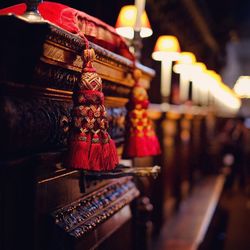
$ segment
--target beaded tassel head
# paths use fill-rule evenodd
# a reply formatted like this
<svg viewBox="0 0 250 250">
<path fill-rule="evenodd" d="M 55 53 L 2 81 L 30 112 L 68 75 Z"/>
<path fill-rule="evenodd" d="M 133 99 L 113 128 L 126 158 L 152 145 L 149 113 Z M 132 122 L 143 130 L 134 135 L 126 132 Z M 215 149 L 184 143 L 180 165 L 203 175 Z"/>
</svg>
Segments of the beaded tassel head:
<svg viewBox="0 0 250 250">
<path fill-rule="evenodd" d="M 107 132 L 108 126 L 108 122 L 106 110 L 104 104 L 104 96 L 102 92 L 102 81 L 92 64 L 92 63 L 95 58 L 95 53 L 93 49 L 85 49 L 83 55 L 83 61 L 86 62 L 82 74 L 79 84 L 75 87 L 73 95 L 73 104 L 71 133 L 69 141 L 69 152 L 68 163 L 71 168 L 88 170 L 93 171 L 108 171 L 114 169 L 118 162 L 118 158 L 116 148 L 114 143 Z"/>
</svg>

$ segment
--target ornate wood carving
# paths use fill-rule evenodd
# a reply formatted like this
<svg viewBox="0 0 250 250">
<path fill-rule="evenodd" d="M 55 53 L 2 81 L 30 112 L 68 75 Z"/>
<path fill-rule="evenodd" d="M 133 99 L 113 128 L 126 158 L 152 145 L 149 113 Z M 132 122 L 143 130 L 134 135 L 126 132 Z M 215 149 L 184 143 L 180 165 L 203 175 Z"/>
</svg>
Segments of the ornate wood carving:
<svg viewBox="0 0 250 250">
<path fill-rule="evenodd" d="M 85 46 L 83 39 L 76 35 L 70 33 L 58 27 L 51 24 L 49 26 L 50 30 L 50 34 L 47 36 L 47 40 L 62 47 L 65 47 L 69 50 L 73 51 L 78 54 L 81 55 L 82 52 Z M 118 65 L 123 68 L 129 67 L 129 68 L 133 67 L 133 62 L 128 59 L 118 55 L 103 48 L 95 44 L 90 42 L 90 46 L 95 49 L 97 55 L 97 59 L 101 60 L 104 62 L 109 62 L 109 63 L 114 65 Z"/>
<path fill-rule="evenodd" d="M 109 179 L 122 177 L 129 176 L 134 176 L 138 180 L 140 181 L 142 177 L 143 178 L 151 178 L 156 179 L 159 175 L 161 171 L 161 167 L 160 167 L 156 165 L 152 167 L 148 167 L 146 164 L 142 167 L 132 166 L 131 167 L 120 164 L 111 172 L 101 172 L 95 173 L 97 172 L 85 171 L 86 179 L 96 180 Z"/>
<path fill-rule="evenodd" d="M 82 52 L 78 55 L 75 51 L 71 51 L 66 48 L 58 47 L 61 45 L 49 43 L 51 41 L 46 41 L 43 46 L 43 54 L 40 60 L 50 65 L 56 65 L 77 72 L 81 73 L 83 65 L 83 62 L 81 56 Z M 104 79 L 122 84 L 123 85 L 132 87 L 134 83 L 132 76 L 131 71 L 133 67 L 122 67 L 123 66 L 119 61 L 119 64 L 112 60 L 114 58 L 109 58 L 103 57 L 98 53 L 94 63 L 94 67 L 96 68 L 98 74 Z"/>
<path fill-rule="evenodd" d="M 3 69 L 5 73 L 0 75 L 0 80 L 4 80 L 26 84 L 36 84 L 35 80 L 48 71 L 47 80 L 51 83 L 56 78 L 58 84 L 56 88 L 65 88 L 60 86 L 59 80 L 63 81 L 65 79 L 71 84 L 70 89 L 81 72 L 83 62 L 81 56 L 85 45 L 83 39 L 47 22 L 41 23 L 31 23 L 18 19 L 15 15 L 9 16 L 0 16 L 2 29 L 5 34 L 4 39 L 0 41 L 0 47 L 2 52 L 5 65 Z M 132 76 L 132 72 L 134 68 L 134 63 L 128 59 L 107 50 L 90 42 L 90 46 L 94 48 L 96 52 L 96 59 L 94 63 L 97 71 L 104 80 L 124 87 L 131 88 L 134 83 Z M 142 70 L 145 84 L 146 86 L 155 72 L 150 69 L 137 63 L 136 66 Z M 8 29 L 17 30 L 26 30 L 22 35 L 10 35 Z M 41 68 L 41 62 L 46 63 L 48 67 L 53 69 L 44 71 L 44 66 Z M 24 68 L 23 61 L 24 59 L 28 60 Z M 15 68 L 17 74 L 13 75 L 12 73 Z M 53 66 L 61 68 L 56 70 Z M 29 41 L 29 37 L 34 39 Z M 15 61 L 11 58 L 15 56 Z M 10 44 L 13 49 L 10 49 Z M 32 45 L 34 42 L 35 46 Z"/>
<path fill-rule="evenodd" d="M 0 134 L 1 136 L 0 147 L 3 153 L 4 157 L 6 157 L 5 153 L 13 154 L 18 152 L 19 154 L 59 149 L 67 146 L 68 128 L 71 117 L 70 114 L 72 106 L 72 102 L 69 100 L 60 100 L 53 98 L 43 98 L 30 93 L 33 97 L 28 97 L 26 92 L 26 95 L 22 97 L 12 96 L 0 97 L 0 111 L 1 129 Z M 124 124 L 126 113 L 125 107 L 109 107 L 107 110 L 109 118 L 110 128 L 110 133 L 119 147 L 124 141 L 124 135 L 125 131 Z"/>
<path fill-rule="evenodd" d="M 81 56 L 83 50 L 85 46 L 83 39 L 75 35 L 69 34 L 65 31 L 57 27 L 50 25 L 50 33 L 47 38 L 43 46 L 43 52 L 41 60 L 49 64 L 56 65 L 76 71 L 81 72 L 83 63 Z M 95 49 L 96 53 L 96 59 L 94 65 L 97 69 L 97 73 L 104 79 L 122 84 L 128 86 L 132 87 L 134 83 L 131 73 L 132 68 L 133 70 L 133 62 L 123 57 L 106 50 L 92 43 L 89 44 Z"/>
<path fill-rule="evenodd" d="M 87 233 L 95 229 L 99 225 L 109 218 L 123 207 L 131 202 L 135 198 L 139 195 L 139 192 L 135 185 L 131 180 L 132 179 L 120 179 L 105 186 L 97 191 L 92 193 L 77 201 L 52 213 L 52 215 L 55 225 L 65 232 L 65 233 L 71 237 L 78 239 L 82 237 Z"/>
<path fill-rule="evenodd" d="M 47 87 L 65 90 L 72 91 L 75 84 L 79 81 L 81 73 L 69 69 L 65 69 L 57 66 L 51 65 L 49 65 L 43 62 L 39 62 L 35 68 L 34 79 L 34 83 L 35 81 L 37 85 L 39 85 L 43 87 Z"/>
<path fill-rule="evenodd" d="M 38 85 L 42 87 L 59 89 L 60 90 L 73 91 L 73 88 L 80 78 L 81 73 L 70 69 L 65 69 L 57 65 L 50 65 L 43 62 L 39 62 L 35 68 L 34 78 L 34 82 Z M 130 87 L 112 82 L 113 81 L 103 79 L 103 91 L 106 96 L 114 96 L 126 98 L 130 98 L 129 97 L 131 90 Z"/>
<path fill-rule="evenodd" d="M 58 64 L 63 63 L 67 65 L 64 65 L 64 66 L 75 71 L 77 71 L 81 72 L 83 66 L 83 62 L 81 56 L 81 55 L 74 54 L 73 51 L 69 50 L 65 50 L 64 48 L 60 48 L 58 45 L 45 42 L 43 46 L 43 55 L 41 59 L 44 61 L 48 61 L 48 63 L 54 63 L 49 60 L 51 60 L 57 62 Z"/>
</svg>

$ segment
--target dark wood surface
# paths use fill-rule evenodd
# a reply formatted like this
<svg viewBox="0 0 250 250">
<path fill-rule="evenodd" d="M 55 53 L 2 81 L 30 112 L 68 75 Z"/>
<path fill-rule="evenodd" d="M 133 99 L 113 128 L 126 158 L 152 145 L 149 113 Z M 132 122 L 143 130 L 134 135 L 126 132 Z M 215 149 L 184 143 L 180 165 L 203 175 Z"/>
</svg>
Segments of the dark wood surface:
<svg viewBox="0 0 250 250">
<path fill-rule="evenodd" d="M 250 241 L 249 237 L 250 223 L 249 216 L 250 212 L 249 207 L 249 193 L 248 188 L 240 187 L 238 180 L 235 180 L 233 187 L 231 189 L 225 188 L 219 203 L 214 217 L 204 241 L 198 250 L 208 250 L 212 249 L 217 250 L 232 250 L 236 249 L 243 250 L 248 250 L 250 247 Z M 247 187 L 249 186 L 249 180 L 246 186 Z"/>
<path fill-rule="evenodd" d="M 200 244 L 203 240 L 213 215 L 223 189 L 224 181 L 224 176 L 215 176 L 213 177 L 208 177 L 196 184 L 189 197 L 182 201 L 180 205 L 180 209 L 173 214 L 165 223 L 159 236 L 155 241 L 155 243 L 152 247 L 152 249 L 171 250 L 188 250 L 197 249 Z"/>
</svg>

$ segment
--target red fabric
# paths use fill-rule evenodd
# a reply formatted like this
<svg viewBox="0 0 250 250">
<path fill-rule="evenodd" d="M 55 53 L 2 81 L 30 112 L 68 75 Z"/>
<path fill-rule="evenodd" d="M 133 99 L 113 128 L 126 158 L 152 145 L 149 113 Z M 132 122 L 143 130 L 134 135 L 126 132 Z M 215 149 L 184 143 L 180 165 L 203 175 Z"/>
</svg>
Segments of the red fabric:
<svg viewBox="0 0 250 250">
<path fill-rule="evenodd" d="M 44 2 L 39 5 L 39 10 L 43 18 L 74 34 L 84 35 L 91 41 L 111 51 L 133 60 L 134 60 L 134 57 L 129 50 L 123 38 L 117 34 L 115 29 L 111 26 L 105 23 L 100 20 L 85 13 L 69 7 L 65 5 L 53 2 Z M 22 15 L 26 9 L 26 5 L 24 3 L 5 8 L 0 10 L 0 14 L 13 13 L 17 15 Z"/>
</svg>

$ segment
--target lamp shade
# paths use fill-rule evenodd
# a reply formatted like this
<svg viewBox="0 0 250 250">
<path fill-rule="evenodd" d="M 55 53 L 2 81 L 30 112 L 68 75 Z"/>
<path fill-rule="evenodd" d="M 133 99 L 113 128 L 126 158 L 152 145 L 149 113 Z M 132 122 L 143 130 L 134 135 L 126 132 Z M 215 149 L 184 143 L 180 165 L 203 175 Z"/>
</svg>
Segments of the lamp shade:
<svg viewBox="0 0 250 250">
<path fill-rule="evenodd" d="M 215 95 L 218 100 L 227 108 L 234 109 L 234 110 L 238 110 L 239 109 L 241 105 L 241 101 L 240 100 L 236 95 L 233 90 L 224 84 L 225 83 L 220 82 L 219 85 L 219 91 L 216 92 Z"/>
<path fill-rule="evenodd" d="M 208 90 L 205 81 L 205 76 L 206 66 L 204 63 L 200 62 L 197 62 L 192 65 L 189 70 L 190 72 L 190 79 L 192 82 L 192 99 L 195 104 L 202 105 L 206 105 L 208 97 L 207 98 L 208 92 Z"/>
<path fill-rule="evenodd" d="M 192 67 L 195 63 L 196 62 L 196 58 L 194 54 L 191 52 L 181 52 L 179 56 L 179 58 L 177 62 L 174 66 L 173 69 L 175 73 L 180 73 L 178 74 L 185 73 L 190 73 Z"/>
<path fill-rule="evenodd" d="M 207 70 L 206 73 L 218 82 L 221 82 L 222 80 L 221 76 L 213 70 Z"/>
<path fill-rule="evenodd" d="M 179 58 L 177 62 L 173 67 L 173 71 L 176 73 L 180 74 L 179 87 L 179 94 L 180 102 L 184 102 L 188 100 L 189 96 L 190 79 L 191 79 L 192 68 L 196 61 L 196 59 L 195 55 L 191 52 L 181 52 L 179 56 Z"/>
<path fill-rule="evenodd" d="M 117 21 L 115 26 L 116 28 L 117 33 L 124 37 L 129 39 L 133 39 L 134 35 L 134 29 L 136 21 L 137 10 L 135 5 L 126 5 L 121 8 Z M 146 11 L 145 10 L 141 16 L 141 20 L 140 35 L 143 38 L 151 36 L 153 32 L 152 31 L 148 17 L 146 13 Z"/>
<path fill-rule="evenodd" d="M 234 90 L 236 94 L 240 97 L 245 98 L 250 98 L 250 76 L 240 76 L 236 82 L 234 86 Z"/>
<path fill-rule="evenodd" d="M 193 65 L 194 67 L 194 71 L 199 72 L 207 71 L 206 70 L 206 65 L 205 64 L 201 62 L 198 62 Z"/>
<path fill-rule="evenodd" d="M 196 62 L 196 58 L 194 54 L 191 52 L 182 52 L 181 51 L 180 56 L 177 62 L 179 64 L 192 64 Z"/>
<path fill-rule="evenodd" d="M 152 58 L 155 60 L 161 61 L 166 60 L 168 59 L 173 61 L 178 60 L 179 56 L 180 48 L 178 40 L 175 36 L 165 35 L 163 35 L 158 38 L 155 45 L 154 51 L 152 54 Z"/>
<path fill-rule="evenodd" d="M 240 108 L 241 104 L 241 103 L 240 99 L 236 96 L 232 89 L 231 89 L 222 82 L 222 80 L 221 76 L 214 71 L 212 70 L 207 70 L 206 72 L 209 78 L 211 78 L 207 80 L 209 81 L 208 85 L 210 93 L 215 99 L 215 105 L 219 106 L 221 105 L 227 109 L 231 109 L 236 111 Z"/>
</svg>

